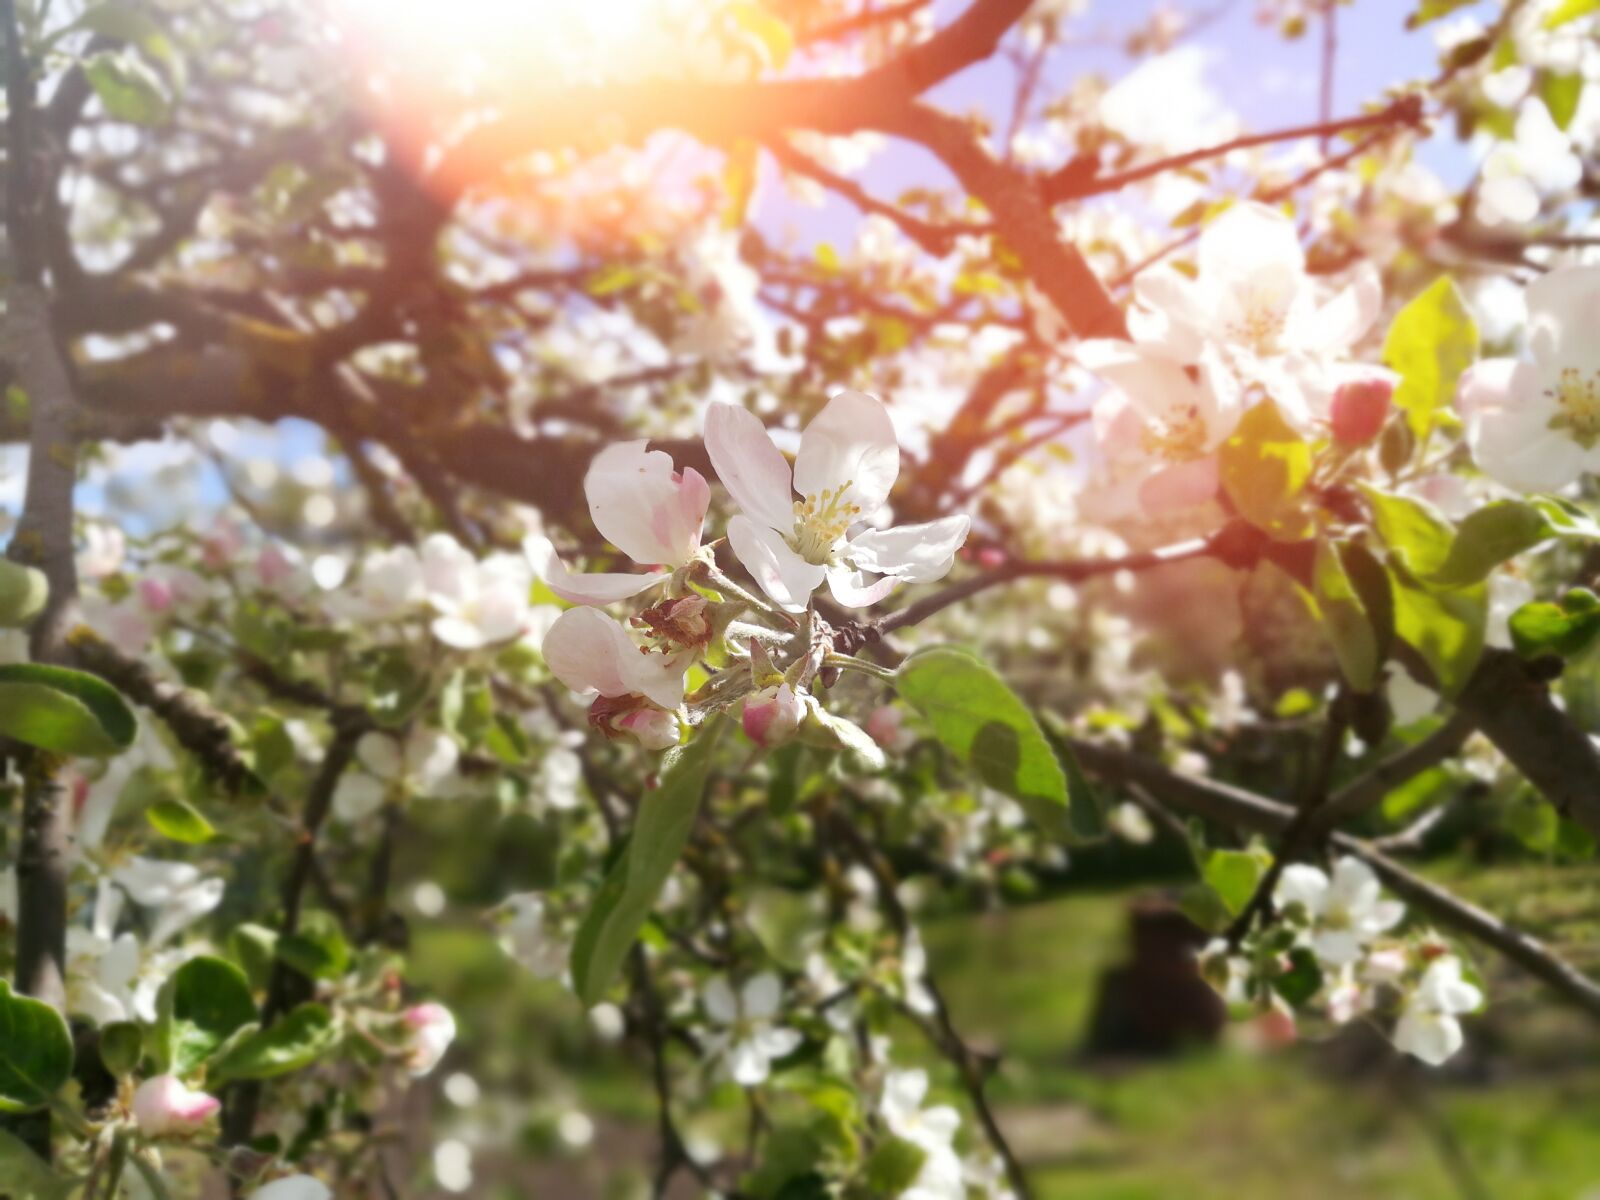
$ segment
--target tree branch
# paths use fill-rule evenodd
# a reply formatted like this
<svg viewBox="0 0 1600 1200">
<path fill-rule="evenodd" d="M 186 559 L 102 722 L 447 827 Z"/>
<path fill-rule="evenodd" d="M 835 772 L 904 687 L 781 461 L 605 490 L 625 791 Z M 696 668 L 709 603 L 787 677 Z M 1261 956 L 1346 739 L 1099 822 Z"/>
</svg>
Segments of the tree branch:
<svg viewBox="0 0 1600 1200">
<path fill-rule="evenodd" d="M 1337 832 L 1329 839 L 1335 850 L 1365 860 L 1395 894 L 1442 925 L 1480 941 L 1553 989 L 1559 996 L 1600 1020 L 1600 984 L 1572 966 L 1536 939 L 1485 910 L 1411 872 L 1363 840 Z M 1070 746 L 1085 769 L 1107 782 L 1141 787 L 1165 805 L 1242 830 L 1267 834 L 1279 833 L 1294 818 L 1295 809 L 1227 784 L 1176 774 L 1157 762 L 1120 750 L 1074 739 Z"/>
</svg>

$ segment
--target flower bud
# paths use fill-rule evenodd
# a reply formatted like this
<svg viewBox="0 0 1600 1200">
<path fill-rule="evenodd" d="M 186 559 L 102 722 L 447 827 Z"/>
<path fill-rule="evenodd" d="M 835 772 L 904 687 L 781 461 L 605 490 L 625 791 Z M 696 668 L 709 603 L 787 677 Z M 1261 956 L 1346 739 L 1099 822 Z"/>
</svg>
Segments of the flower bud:
<svg viewBox="0 0 1600 1200">
<path fill-rule="evenodd" d="M 629 732 L 648 750 L 664 750 L 677 745 L 680 739 L 679 721 L 674 714 L 656 708 L 641 708 L 614 721 L 616 728 Z"/>
<path fill-rule="evenodd" d="M 1364 445 L 1379 435 L 1387 419 L 1395 385 L 1391 378 L 1378 376 L 1345 383 L 1336 390 L 1331 403 L 1330 420 L 1334 441 L 1347 446 Z"/>
<path fill-rule="evenodd" d="M 199 1129 L 220 1107 L 220 1101 L 209 1094 L 189 1089 L 173 1075 L 162 1075 L 147 1080 L 138 1087 L 132 1101 L 133 1114 L 140 1131 L 149 1137 L 191 1133 Z"/>
<path fill-rule="evenodd" d="M 401 1018 L 410 1035 L 405 1064 L 411 1075 L 417 1077 L 426 1075 L 436 1067 L 455 1037 L 456 1025 L 452 1014 L 442 1005 L 430 1002 L 417 1005 L 405 1010 Z"/>
<path fill-rule="evenodd" d="M 758 746 L 770 748 L 783 744 L 793 736 L 805 714 L 804 704 L 791 685 L 784 683 L 755 693 L 746 699 L 743 710 L 742 723 L 745 734 Z"/>
<path fill-rule="evenodd" d="M 904 711 L 895 705 L 881 705 L 870 713 L 865 724 L 866 733 L 885 751 L 902 751 L 911 739 L 904 727 Z"/>
</svg>

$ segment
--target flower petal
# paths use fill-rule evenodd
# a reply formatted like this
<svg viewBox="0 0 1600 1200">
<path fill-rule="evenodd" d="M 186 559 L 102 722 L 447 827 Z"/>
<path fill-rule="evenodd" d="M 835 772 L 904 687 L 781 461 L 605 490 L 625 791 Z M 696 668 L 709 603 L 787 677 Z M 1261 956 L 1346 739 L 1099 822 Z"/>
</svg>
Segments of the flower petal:
<svg viewBox="0 0 1600 1200">
<path fill-rule="evenodd" d="M 884 576 L 869 583 L 866 575 L 847 566 L 827 567 L 827 575 L 830 591 L 836 601 L 847 607 L 858 608 L 867 607 L 878 602 L 888 595 L 901 581 L 893 576 Z"/>
<path fill-rule="evenodd" d="M 720 1024 L 731 1025 L 739 1019 L 739 1011 L 737 999 L 727 980 L 721 976 L 712 978 L 706 985 L 702 993 L 702 1004 L 709 1017 Z"/>
<path fill-rule="evenodd" d="M 709 501 L 709 488 L 697 471 L 676 472 L 671 457 L 663 451 L 648 451 L 645 439 L 610 445 L 596 455 L 585 476 L 584 487 L 592 522 L 604 537 L 640 564 L 684 565 L 700 547 L 701 528 Z"/>
<path fill-rule="evenodd" d="M 744 1017 L 759 1020 L 765 1020 L 776 1016 L 781 1003 L 782 985 L 777 975 L 771 972 L 762 972 L 749 979 L 741 990 L 741 1006 Z"/>
<path fill-rule="evenodd" d="M 710 460 L 718 478 L 744 513 L 773 529 L 787 532 L 794 526 L 793 493 L 790 467 L 758 418 L 745 409 L 721 402 L 710 404 L 706 415 L 704 439 Z"/>
<path fill-rule="evenodd" d="M 1219 285 L 1224 288 L 1250 283 L 1259 283 L 1264 276 L 1283 280 L 1304 275 L 1305 257 L 1294 222 L 1282 211 L 1257 202 L 1247 202 L 1231 206 L 1203 229 L 1197 249 L 1197 261 L 1200 280 L 1204 286 Z"/>
<path fill-rule="evenodd" d="M 970 519 L 965 513 L 930 522 L 866 531 L 850 540 L 844 554 L 858 568 L 865 571 L 894 576 L 908 583 L 927 583 L 943 578 L 953 565 L 954 556 L 966 540 L 970 527 Z"/>
<path fill-rule="evenodd" d="M 1147 514 L 1153 517 L 1167 515 L 1207 503 L 1216 498 L 1220 484 L 1219 464 L 1216 455 L 1207 455 L 1198 459 L 1159 468 L 1142 483 L 1139 490 L 1140 503 Z"/>
<path fill-rule="evenodd" d="M 824 491 L 833 491 L 848 483 L 847 501 L 860 507 L 860 517 L 868 517 L 883 506 L 898 476 L 900 461 L 898 440 L 886 409 L 875 397 L 859 391 L 845 390 L 834 396 L 803 432 L 794 470 L 794 488 L 803 496 L 818 496 Z"/>
<path fill-rule="evenodd" d="M 727 525 L 727 537 L 735 554 L 769 597 L 787 611 L 804 612 L 811 595 L 827 574 L 824 566 L 809 563 L 794 552 L 776 531 L 741 514 L 730 519 Z"/>
<path fill-rule="evenodd" d="M 629 673 L 632 659 L 643 657 L 621 626 L 613 618 L 592 608 L 574 608 L 563 613 L 552 625 L 542 644 L 543 655 L 550 669 L 563 684 L 577 692 L 598 692 L 609 697 L 627 695 L 633 691 Z"/>
<path fill-rule="evenodd" d="M 561 561 L 549 539 L 541 536 L 530 536 L 524 542 L 524 551 L 536 576 L 557 596 L 571 603 L 589 605 L 605 605 L 631 597 L 659 584 L 671 575 L 669 571 L 643 573 L 571 573 Z"/>
<path fill-rule="evenodd" d="M 1457 404 L 1466 419 L 1468 442 L 1478 467 L 1500 483 L 1523 492 L 1553 491 L 1569 484 L 1592 466 L 1591 455 L 1565 431 L 1550 424 L 1561 412 L 1556 400 L 1540 392 L 1537 369 L 1530 363 L 1500 359 L 1479 363 L 1464 375 Z"/>
</svg>

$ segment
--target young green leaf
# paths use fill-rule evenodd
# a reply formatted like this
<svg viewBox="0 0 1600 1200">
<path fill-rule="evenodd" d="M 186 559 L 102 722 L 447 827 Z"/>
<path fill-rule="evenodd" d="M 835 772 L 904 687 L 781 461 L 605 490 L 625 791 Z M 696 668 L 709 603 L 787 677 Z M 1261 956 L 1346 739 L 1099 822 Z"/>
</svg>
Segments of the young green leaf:
<svg viewBox="0 0 1600 1200">
<path fill-rule="evenodd" d="M 1421 437 L 1431 429 L 1437 411 L 1451 403 L 1461 374 L 1477 359 L 1479 341 L 1477 328 L 1463 299 L 1449 276 L 1442 276 L 1398 313 L 1386 337 L 1382 355 L 1386 364 L 1402 376 L 1393 400 L 1397 407 L 1407 412 L 1414 431 Z"/>
<path fill-rule="evenodd" d="M 899 694 L 925 718 L 942 744 L 973 769 L 984 783 L 1016 799 L 1043 831 L 1063 841 L 1075 840 L 1066 773 L 1031 711 L 994 671 L 969 652 L 952 646 L 936 646 L 913 654 L 896 671 L 894 684 Z"/>
<path fill-rule="evenodd" d="M 77 1188 L 77 1183 L 58 1175 L 23 1142 L 9 1131 L 0 1130 L 0 1177 L 11 1200 L 66 1200 Z"/>
<path fill-rule="evenodd" d="M 1488 606 L 1487 586 L 1483 583 L 1447 591 L 1429 590 L 1397 577 L 1395 591 L 1396 634 L 1417 650 L 1432 670 L 1442 695 L 1455 696 L 1468 680 L 1480 659 L 1484 645 Z"/>
<path fill-rule="evenodd" d="M 299 1070 L 313 1063 L 337 1041 L 338 1032 L 329 1009 L 318 1003 L 305 1003 L 294 1009 L 265 1030 L 257 1030 L 229 1044 L 213 1062 L 207 1080 L 214 1083 L 227 1080 L 272 1078 Z"/>
<path fill-rule="evenodd" d="M 1500 564 L 1556 536 L 1557 531 L 1544 512 L 1533 504 L 1517 500 L 1494 501 L 1468 516 L 1460 523 L 1445 559 L 1438 568 L 1424 576 L 1425 582 L 1444 587 L 1457 587 L 1481 582 Z"/>
<path fill-rule="evenodd" d="M 574 988 L 585 1005 L 596 1004 L 615 977 L 688 840 L 702 798 L 715 750 L 728 721 L 721 716 L 709 720 L 689 743 L 669 750 L 663 757 L 658 786 L 642 798 L 629 840 L 608 872 L 574 939 L 570 960 Z"/>
<path fill-rule="evenodd" d="M 1286 423 L 1274 403 L 1266 400 L 1247 411 L 1218 454 L 1223 488 L 1242 517 L 1277 541 L 1301 541 L 1310 536 L 1313 527 L 1310 515 L 1300 501 L 1311 472 L 1312 448 Z"/>
<path fill-rule="evenodd" d="M 211 1056 L 236 1031 L 256 1018 L 256 1008 L 247 979 L 238 968 L 221 959 L 203 956 L 187 961 L 167 980 L 157 999 L 157 1017 L 152 1040 L 152 1052 L 163 1069 L 184 1076 Z"/>
<path fill-rule="evenodd" d="M 13 993 L 8 983 L 0 979 L 0 1112 L 24 1112 L 44 1107 L 70 1078 L 73 1061 L 73 1044 L 66 1022 L 58 1011 L 48 1003 Z"/>
<path fill-rule="evenodd" d="M 70 669 L 33 663 L 0 664 L 0 735 L 56 753 L 75 756 L 110 757 L 127 748 L 138 730 L 135 716 L 117 691 L 96 676 Z"/>
<path fill-rule="evenodd" d="M 1509 626 L 1514 648 L 1523 656 L 1530 658 L 1549 653 L 1569 658 L 1581 653 L 1600 635 L 1600 598 L 1587 589 L 1576 588 L 1568 591 L 1559 602 L 1532 602 L 1519 607 L 1510 617 Z"/>
<path fill-rule="evenodd" d="M 157 801 L 144 811 L 146 820 L 157 832 L 170 839 L 185 844 L 201 844 L 210 840 L 215 836 L 215 829 L 207 819 L 189 803 L 175 797 L 166 797 Z"/>
</svg>

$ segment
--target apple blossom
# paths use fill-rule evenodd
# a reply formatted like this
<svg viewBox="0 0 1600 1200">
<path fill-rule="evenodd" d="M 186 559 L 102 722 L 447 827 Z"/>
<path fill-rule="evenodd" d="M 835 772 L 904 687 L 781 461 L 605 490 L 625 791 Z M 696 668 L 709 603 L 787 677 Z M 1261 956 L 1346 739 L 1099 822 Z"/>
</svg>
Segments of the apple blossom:
<svg viewBox="0 0 1600 1200">
<path fill-rule="evenodd" d="M 327 1186 L 310 1175 L 296 1174 L 273 1181 L 251 1193 L 250 1200 L 333 1200 L 333 1193 Z"/>
<path fill-rule="evenodd" d="M 408 1043 L 404 1061 L 409 1073 L 414 1077 L 426 1076 L 435 1068 L 453 1041 L 456 1033 L 456 1025 L 453 1015 L 441 1004 L 429 1002 L 410 1007 L 402 1013 L 401 1020 L 408 1033 Z"/>
<path fill-rule="evenodd" d="M 1307 273 L 1305 257 L 1294 222 L 1284 212 L 1253 201 L 1233 205 L 1205 227 L 1198 242 L 1198 272 L 1193 279 L 1171 266 L 1146 272 L 1135 279 L 1136 306 L 1129 314 L 1130 329 L 1139 345 L 1162 352 L 1176 365 L 1213 364 L 1206 372 L 1216 383 L 1217 365 L 1236 377 L 1240 388 L 1258 386 L 1277 403 L 1285 418 L 1302 429 L 1324 416 L 1336 382 L 1330 365 L 1359 341 L 1380 314 L 1382 291 L 1376 268 L 1365 262 L 1355 270 L 1349 283 L 1330 295 Z"/>
<path fill-rule="evenodd" d="M 506 897 L 495 914 L 500 934 L 499 941 L 504 952 L 535 976 L 541 978 L 557 978 L 566 969 L 569 947 L 561 938 L 552 935 L 544 897 L 537 893 L 523 893 Z"/>
<path fill-rule="evenodd" d="M 473 650 L 515 639 L 524 632 L 529 615 L 531 578 L 528 565 L 522 558 L 498 553 L 480 561 L 448 534 L 436 533 L 424 540 L 420 555 L 422 585 L 426 599 L 437 615 L 430 627 L 437 640 L 455 649 Z"/>
<path fill-rule="evenodd" d="M 1476 1010 L 1482 1002 L 1482 990 L 1463 978 L 1461 961 L 1453 955 L 1435 959 L 1424 972 L 1420 981 L 1406 998 L 1393 1035 L 1396 1048 L 1417 1058 L 1431 1066 L 1439 1066 L 1457 1052 L 1465 1042 L 1458 1016 Z"/>
<path fill-rule="evenodd" d="M 198 867 L 188 863 L 166 862 L 135 856 L 111 872 L 111 878 L 136 904 L 157 910 L 148 940 L 150 945 L 159 946 L 201 917 L 214 910 L 221 902 L 225 886 L 223 879 L 204 876 Z"/>
<path fill-rule="evenodd" d="M 350 772 L 341 777 L 333 799 L 333 812 L 344 822 L 354 822 L 378 810 L 390 794 L 427 795 L 453 776 L 459 757 L 459 748 L 448 734 L 419 724 L 412 727 L 403 739 L 382 731 L 369 731 L 357 742 L 356 757 L 366 772 Z"/>
<path fill-rule="evenodd" d="M 1301 909 L 1309 922 L 1309 946 L 1320 961 L 1332 966 L 1343 966 L 1359 959 L 1365 946 L 1374 938 L 1397 925 L 1404 915 L 1404 906 L 1396 901 L 1382 899 L 1380 883 L 1370 867 L 1358 859 L 1346 856 L 1334 862 L 1332 876 L 1309 864 L 1289 864 L 1281 874 L 1273 899 L 1280 910 Z"/>
<path fill-rule="evenodd" d="M 140 1131 L 150 1138 L 196 1132 L 221 1106 L 221 1102 L 211 1095 L 187 1088 L 175 1075 L 161 1075 L 144 1081 L 135 1091 L 132 1102 L 132 1111 Z"/>
<path fill-rule="evenodd" d="M 789 612 L 802 612 L 825 577 L 836 601 L 855 608 L 876 603 L 899 583 L 935 582 L 948 572 L 967 534 L 971 519 L 961 514 L 917 525 L 849 532 L 882 510 L 899 472 L 899 447 L 889 416 L 879 401 L 864 393 L 848 390 L 837 393 L 803 432 L 793 471 L 757 417 L 745 409 L 722 403 L 711 404 L 706 417 L 705 445 L 718 475 L 742 511 L 730 519 L 726 534 L 736 555 L 772 600 Z M 869 584 L 867 573 L 882 576 Z"/>
<path fill-rule="evenodd" d="M 1523 224 L 1537 219 L 1543 199 L 1569 192 L 1583 180 L 1583 160 L 1574 150 L 1570 136 L 1556 125 L 1544 100 L 1531 96 L 1521 103 L 1511 140 L 1498 142 L 1486 157 L 1482 169 L 1482 181 L 1477 193 L 1477 214 L 1486 224 Z"/>
<path fill-rule="evenodd" d="M 1077 352 L 1080 363 L 1117 388 L 1095 402 L 1093 422 L 1110 489 L 1102 485 L 1093 500 L 1108 520 L 1141 508 L 1149 516 L 1160 516 L 1207 503 L 1217 495 L 1220 481 L 1216 450 L 1233 431 L 1243 410 L 1230 374 L 1219 369 L 1209 349 L 1196 379 L 1162 350 L 1128 342 L 1100 340 L 1083 343 Z"/>
<path fill-rule="evenodd" d="M 1600 265 L 1558 269 L 1531 282 L 1526 289 L 1528 315 L 1525 359 L 1484 359 L 1462 376 L 1457 403 L 1465 422 L 1468 441 L 1477 465 L 1494 480 L 1524 493 L 1562 489 L 1586 472 L 1600 469 Z"/>
<path fill-rule="evenodd" d="M 885 1077 L 878 1111 L 889 1131 L 922 1151 L 925 1159 L 911 1187 L 900 1195 L 933 1199 L 965 1200 L 966 1192 L 963 1168 L 952 1143 L 960 1125 L 960 1114 L 950 1105 L 923 1106 L 930 1085 L 926 1071 L 918 1070 L 891 1070 Z"/>
<path fill-rule="evenodd" d="M 752 694 L 745 699 L 742 712 L 742 727 L 747 737 L 758 746 L 772 748 L 790 740 L 806 715 L 806 704 L 789 683 L 782 683 Z"/>
<path fill-rule="evenodd" d="M 776 1023 L 782 1000 L 782 985 L 776 973 L 764 972 L 749 979 L 737 993 L 725 977 L 717 976 L 708 982 L 702 994 L 702 1002 L 706 1013 L 718 1027 L 703 1042 L 708 1057 L 722 1060 L 725 1071 L 733 1081 L 747 1087 L 759 1086 L 769 1077 L 772 1062 L 793 1052 L 802 1042 L 802 1034 Z"/>
<path fill-rule="evenodd" d="M 424 596 L 422 567 L 416 551 L 410 546 L 402 545 L 371 552 L 361 560 L 360 568 L 353 580 L 327 598 L 327 607 L 334 616 L 361 622 L 381 622 L 401 616 L 422 603 Z"/>
<path fill-rule="evenodd" d="M 598 692 L 608 698 L 635 694 L 644 696 L 663 709 L 674 709 L 682 700 L 686 655 L 643 654 L 615 619 L 591 609 L 577 608 L 566 611 L 553 625 L 543 644 L 543 654 L 551 670 L 565 685 L 577 692 Z"/>
<path fill-rule="evenodd" d="M 678 568 L 693 560 L 699 552 L 703 522 L 709 502 L 709 485 L 693 467 L 677 472 L 669 455 L 661 451 L 648 451 L 645 439 L 610 445 L 597 454 L 585 475 L 584 488 L 592 521 L 602 535 L 640 565 Z M 574 604 L 604 605 L 633 596 L 670 578 L 671 570 L 624 573 L 573 574 L 565 567 L 548 538 L 535 535 L 525 540 L 523 549 L 536 575 L 558 596 Z"/>
</svg>

